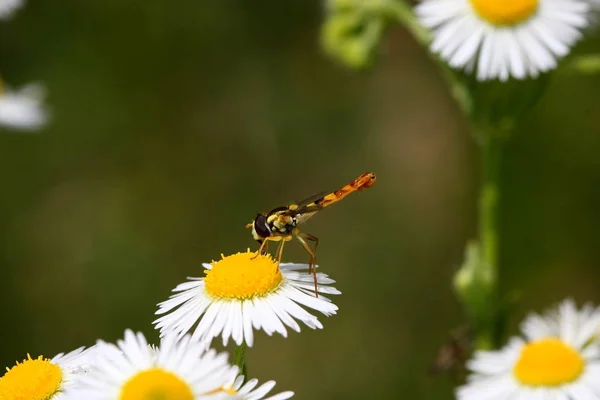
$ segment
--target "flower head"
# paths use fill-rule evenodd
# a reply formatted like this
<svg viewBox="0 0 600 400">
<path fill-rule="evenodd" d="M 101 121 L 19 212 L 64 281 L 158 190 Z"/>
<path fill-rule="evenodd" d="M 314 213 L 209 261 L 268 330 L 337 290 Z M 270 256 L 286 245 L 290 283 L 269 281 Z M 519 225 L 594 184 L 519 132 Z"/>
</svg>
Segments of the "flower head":
<svg viewBox="0 0 600 400">
<path fill-rule="evenodd" d="M 227 363 L 227 353 L 218 354 L 213 350 L 206 352 L 203 345 L 190 339 L 188 334 L 179 341 L 175 335 L 168 335 L 162 339 L 159 347 L 149 346 L 143 334 L 126 330 L 124 340 L 120 340 L 114 345 L 99 340 L 93 368 L 87 376 L 83 378 L 80 385 L 67 393 L 68 399 L 105 400 L 133 400 L 152 399 L 175 400 L 218 399 L 262 399 L 268 390 L 260 396 L 245 397 L 247 393 L 242 391 L 243 387 L 231 384 L 237 382 L 238 368 Z M 285 392 L 272 398 L 283 399 L 291 398 L 292 392 Z"/>
<path fill-rule="evenodd" d="M 77 386 L 79 381 L 89 368 L 90 357 L 94 351 L 93 347 L 86 350 L 82 347 L 66 354 L 61 353 L 50 359 L 40 356 L 33 359 L 29 354 L 27 359 L 11 368 L 0 378 L 0 399 L 21 400 L 58 400 L 63 399 L 65 391 Z"/>
<path fill-rule="evenodd" d="M 192 278 L 176 287 L 173 291 L 178 293 L 160 304 L 157 314 L 167 314 L 154 321 L 156 328 L 161 330 L 161 336 L 173 331 L 181 337 L 198 322 L 192 337 L 207 343 L 221 334 L 225 346 L 231 337 L 238 345 L 245 341 L 248 346 L 253 345 L 253 329 L 261 329 L 270 335 L 275 331 L 287 337 L 286 325 L 296 331 L 301 331 L 296 319 L 314 329 L 323 327 L 316 317 L 305 310 L 300 305 L 319 311 L 327 316 L 335 314 L 338 308 L 330 300 L 323 296 L 315 297 L 313 290 L 313 277 L 301 271 L 308 269 L 308 265 L 284 263 L 280 265 L 269 256 L 249 252 L 223 257 L 220 261 L 203 265 L 207 275 L 203 278 Z M 340 294 L 339 290 L 327 285 L 335 282 L 320 272 L 317 276 L 319 286 L 318 291 L 325 294 Z"/>
<path fill-rule="evenodd" d="M 597 337 L 600 326 L 600 309 L 587 306 L 578 311 L 573 301 L 566 300 L 556 309 L 550 311 L 542 316 L 533 313 L 523 322 L 521 328 L 524 338 L 515 337 L 500 351 L 478 351 L 467 365 L 472 372 L 467 384 L 457 389 L 457 399 L 462 400 L 502 400 L 510 398 L 527 399 L 578 399 L 600 400 L 600 344 Z"/>
<path fill-rule="evenodd" d="M 558 59 L 567 55 L 572 47 L 582 36 L 581 31 L 590 24 L 589 12 L 590 6 L 587 0 L 425 0 L 415 8 L 417 15 L 423 25 L 434 30 L 431 50 L 437 53 L 453 67 L 468 70 L 476 69 L 477 80 L 486 80 L 499 79 L 504 81 L 511 77 L 518 79 L 537 76 L 541 73 L 556 68 Z"/>
<path fill-rule="evenodd" d="M 36 130 L 41 128 L 48 120 L 48 116 L 42 105 L 42 101 L 44 96 L 44 89 L 39 85 L 35 84 L 31 84 L 18 91 L 3 91 L 1 80 L 0 83 L 0 126 L 4 126 L 16 129 L 31 130 Z"/>
</svg>

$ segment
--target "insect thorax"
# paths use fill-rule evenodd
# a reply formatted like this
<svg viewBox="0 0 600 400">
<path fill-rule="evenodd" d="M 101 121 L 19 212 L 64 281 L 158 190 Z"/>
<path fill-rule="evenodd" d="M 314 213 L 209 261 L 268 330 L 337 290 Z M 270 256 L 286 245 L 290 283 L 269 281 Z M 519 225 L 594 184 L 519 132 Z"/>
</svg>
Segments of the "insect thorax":
<svg viewBox="0 0 600 400">
<path fill-rule="evenodd" d="M 272 235 L 285 235 L 290 234 L 297 224 L 296 218 L 288 215 L 284 215 L 279 213 L 275 213 L 268 216 L 266 221 L 270 228 Z"/>
</svg>

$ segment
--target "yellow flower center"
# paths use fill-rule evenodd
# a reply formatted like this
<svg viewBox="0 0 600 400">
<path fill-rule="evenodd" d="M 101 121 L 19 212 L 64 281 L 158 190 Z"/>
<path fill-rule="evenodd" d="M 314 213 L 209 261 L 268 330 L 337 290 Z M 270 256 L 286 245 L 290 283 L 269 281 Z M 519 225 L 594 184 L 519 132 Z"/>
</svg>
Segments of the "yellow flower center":
<svg viewBox="0 0 600 400">
<path fill-rule="evenodd" d="M 225 257 L 223 255 L 221 260 L 217 262 L 212 262 L 212 269 L 205 272 L 206 276 L 204 280 L 207 292 L 214 297 L 225 299 L 234 299 L 241 300 L 264 296 L 276 290 L 281 283 L 283 278 L 276 261 L 270 255 L 259 255 L 249 251 L 245 253 L 239 253 Z"/>
<path fill-rule="evenodd" d="M 522 349 L 520 358 L 514 368 L 514 373 L 517 379 L 522 383 L 526 385 L 537 386 L 557 386 L 574 381 L 578 378 L 583 371 L 584 367 L 584 361 L 579 353 L 574 349 L 557 338 L 545 338 L 528 344 Z"/>
<path fill-rule="evenodd" d="M 120 394 L 119 400 L 193 400 L 194 396 L 189 385 L 176 375 L 159 368 L 153 368 L 141 372 L 135 375 L 126 382 Z"/>
<path fill-rule="evenodd" d="M 501 26 L 517 24 L 527 20 L 537 11 L 539 4 L 539 0 L 470 0 L 472 5 L 476 12 L 480 17 L 494 25 Z"/>
<path fill-rule="evenodd" d="M 0 399 L 21 400 L 46 400 L 50 399 L 60 390 L 63 377 L 61 368 L 57 365 L 51 363 L 49 359 L 44 359 L 41 355 L 36 359 L 32 359 L 28 353 L 28 358 L 23 361 L 7 371 L 4 376 L 0 379 Z"/>
</svg>

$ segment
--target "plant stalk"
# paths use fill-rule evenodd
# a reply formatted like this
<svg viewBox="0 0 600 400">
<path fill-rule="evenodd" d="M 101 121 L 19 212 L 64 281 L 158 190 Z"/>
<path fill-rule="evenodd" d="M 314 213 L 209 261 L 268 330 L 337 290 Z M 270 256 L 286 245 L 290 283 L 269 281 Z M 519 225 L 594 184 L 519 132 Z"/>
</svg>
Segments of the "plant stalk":
<svg viewBox="0 0 600 400">
<path fill-rule="evenodd" d="M 500 329 L 498 298 L 498 276 L 499 262 L 498 251 L 499 247 L 498 226 L 498 217 L 500 197 L 499 181 L 503 143 L 502 136 L 489 132 L 483 138 L 481 143 L 483 170 L 483 180 L 479 202 L 479 250 L 480 259 L 477 271 L 478 275 L 477 281 L 485 285 L 485 297 L 481 299 L 484 303 L 480 305 L 481 317 L 477 331 L 477 339 L 476 344 L 477 348 L 496 348 L 499 344 L 501 334 Z"/>
<path fill-rule="evenodd" d="M 237 365 L 239 368 L 239 373 L 245 377 L 245 381 L 247 378 L 247 374 L 246 353 L 247 345 L 244 340 L 241 345 L 236 346 L 234 353 L 234 365 Z"/>
</svg>

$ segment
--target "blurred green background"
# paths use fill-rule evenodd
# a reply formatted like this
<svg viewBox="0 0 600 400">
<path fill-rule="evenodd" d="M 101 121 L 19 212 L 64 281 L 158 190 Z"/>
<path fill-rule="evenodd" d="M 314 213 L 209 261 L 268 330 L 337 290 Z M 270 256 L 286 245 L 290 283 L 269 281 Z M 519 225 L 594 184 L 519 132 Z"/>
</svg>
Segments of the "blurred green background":
<svg viewBox="0 0 600 400">
<path fill-rule="evenodd" d="M 0 72 L 12 86 L 39 79 L 47 88 L 54 121 L 38 135 L 0 130 L 0 367 L 9 366 L 29 353 L 49 356 L 103 339 L 113 341 L 128 327 L 158 338 L 151 325 L 156 307 L 185 277 L 202 275 L 201 262 L 257 246 L 244 226 L 257 213 L 324 190 L 335 189 L 366 170 L 379 174 L 375 188 L 353 196 L 310 221 L 305 230 L 320 237 L 319 265 L 338 282 L 340 314 L 324 320 L 325 329 L 269 338 L 262 334 L 248 353 L 250 376 L 277 380 L 279 390 L 294 390 L 298 399 L 398 398 L 451 399 L 452 380 L 427 371 L 449 331 L 465 322 L 449 281 L 462 260 L 465 242 L 475 236 L 477 193 L 480 174 L 478 150 L 427 53 L 400 27 L 387 33 L 375 70 L 365 73 L 351 72 L 325 56 L 318 45 L 324 6 L 318 2 L 225 0 L 220 2 L 178 1 L 65 0 L 60 2 L 31 2 L 10 21 L 0 24 Z M 512 330 L 529 309 L 542 310 L 569 295 L 581 301 L 600 301 L 600 77 L 554 76 L 542 101 L 528 116 L 507 148 L 503 164 L 501 228 L 501 284 L 503 292 L 520 291 L 522 300 L 511 319 Z M 287 260 L 308 260 L 299 245 L 286 248 Z M 599 35 L 578 45 L 576 53 L 600 48 Z"/>
</svg>

